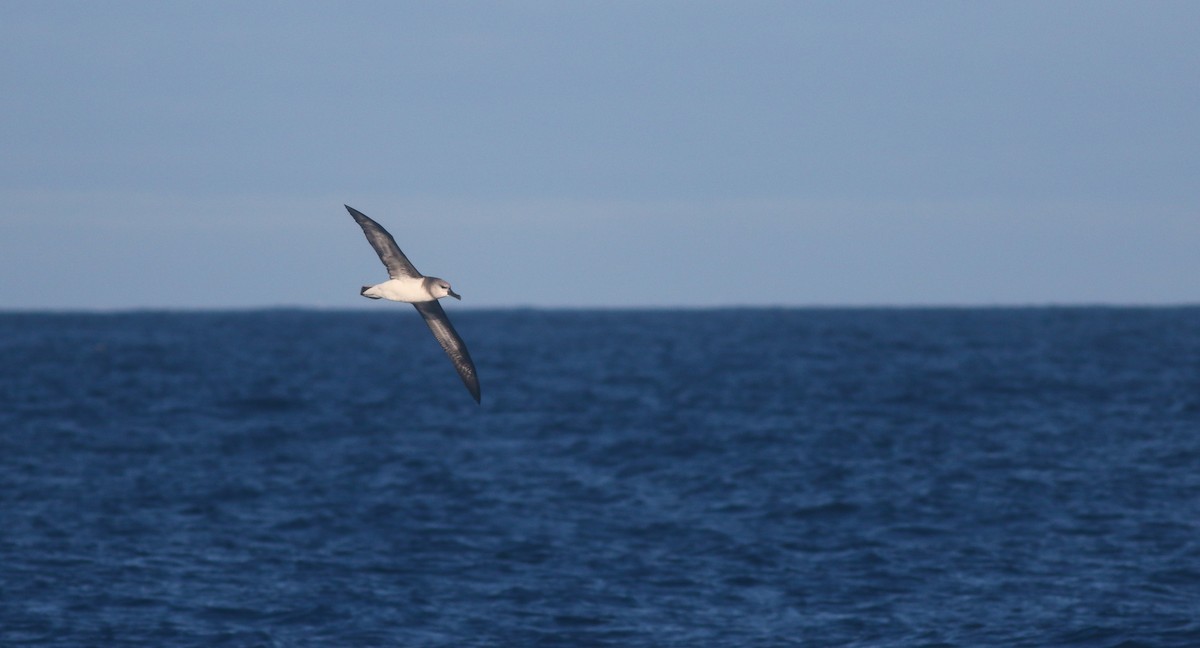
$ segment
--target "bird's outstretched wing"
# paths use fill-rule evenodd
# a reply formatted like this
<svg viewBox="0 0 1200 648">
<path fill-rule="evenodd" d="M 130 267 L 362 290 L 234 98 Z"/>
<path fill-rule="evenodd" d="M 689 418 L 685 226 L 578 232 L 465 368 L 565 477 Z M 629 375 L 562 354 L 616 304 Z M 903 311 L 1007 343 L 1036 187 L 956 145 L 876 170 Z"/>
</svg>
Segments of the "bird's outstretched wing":
<svg viewBox="0 0 1200 648">
<path fill-rule="evenodd" d="M 344 205 L 351 215 L 361 227 L 367 239 L 376 252 L 388 271 L 390 278 L 395 279 L 407 277 L 418 278 L 422 276 L 399 248 L 394 239 L 385 229 L 369 217 L 355 209 Z"/>
<path fill-rule="evenodd" d="M 454 365 L 463 382 L 477 403 L 481 402 L 480 386 L 475 367 L 464 342 L 451 324 L 447 315 L 437 300 L 412 303 L 417 311 L 421 313 L 426 323 L 441 346 Z"/>
</svg>

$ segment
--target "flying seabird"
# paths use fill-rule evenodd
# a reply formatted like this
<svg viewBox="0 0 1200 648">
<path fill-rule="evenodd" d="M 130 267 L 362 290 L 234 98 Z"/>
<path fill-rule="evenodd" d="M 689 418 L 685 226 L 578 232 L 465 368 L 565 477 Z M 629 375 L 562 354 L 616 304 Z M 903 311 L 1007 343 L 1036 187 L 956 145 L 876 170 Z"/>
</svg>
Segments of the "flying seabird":
<svg viewBox="0 0 1200 648">
<path fill-rule="evenodd" d="M 454 292 L 448 282 L 440 278 L 422 275 L 407 258 L 387 231 L 375 221 L 355 209 L 345 205 L 350 214 L 360 225 L 368 241 L 375 250 L 388 271 L 390 279 L 373 286 L 363 286 L 359 294 L 372 299 L 382 299 L 411 303 L 422 316 L 435 337 L 452 362 L 465 385 L 476 401 L 480 403 L 480 387 L 475 367 L 464 342 L 451 324 L 447 315 L 437 300 L 448 295 L 461 301 L 461 296 Z"/>
</svg>

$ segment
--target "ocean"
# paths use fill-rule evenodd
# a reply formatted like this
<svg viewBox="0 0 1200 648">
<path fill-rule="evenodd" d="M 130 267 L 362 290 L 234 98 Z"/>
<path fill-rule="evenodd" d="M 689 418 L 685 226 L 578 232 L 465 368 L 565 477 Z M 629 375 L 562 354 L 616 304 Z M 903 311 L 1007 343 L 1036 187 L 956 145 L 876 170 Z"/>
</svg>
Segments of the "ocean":
<svg viewBox="0 0 1200 648">
<path fill-rule="evenodd" d="M 484 403 L 477 407 L 415 311 L 396 307 L 357 311 L 277 310 L 222 312 L 0 313 L 0 646 L 597 646 L 630 647 L 799 646 L 1200 646 L 1200 308 L 553 310 L 448 310 L 478 366 Z"/>
</svg>

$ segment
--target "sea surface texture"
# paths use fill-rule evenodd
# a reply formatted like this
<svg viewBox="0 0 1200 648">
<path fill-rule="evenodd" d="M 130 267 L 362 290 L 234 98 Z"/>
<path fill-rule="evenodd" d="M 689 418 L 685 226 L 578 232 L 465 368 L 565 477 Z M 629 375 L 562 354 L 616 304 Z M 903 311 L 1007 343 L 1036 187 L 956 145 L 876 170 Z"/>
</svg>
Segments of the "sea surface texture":
<svg viewBox="0 0 1200 648">
<path fill-rule="evenodd" d="M 407 306 L 355 312 L 0 314 L 0 646 L 564 646 L 661 647 L 764 646 L 1200 646 L 1200 309 L 1081 308 L 904 310 L 470 311 L 449 310 L 479 367 L 484 405 L 476 406 L 419 316 Z"/>
</svg>

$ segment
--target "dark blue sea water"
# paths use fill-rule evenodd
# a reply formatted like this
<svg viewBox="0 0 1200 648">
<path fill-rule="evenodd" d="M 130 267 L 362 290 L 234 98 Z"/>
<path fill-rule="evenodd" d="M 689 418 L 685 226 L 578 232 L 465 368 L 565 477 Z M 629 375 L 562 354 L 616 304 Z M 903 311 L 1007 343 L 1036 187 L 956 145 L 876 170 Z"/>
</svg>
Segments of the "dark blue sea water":
<svg viewBox="0 0 1200 648">
<path fill-rule="evenodd" d="M 276 311 L 229 313 L 0 314 L 0 646 L 1200 646 L 1200 309 L 549 311 L 450 311 L 479 367 L 484 401 L 477 407 L 415 312 L 405 307 L 367 312 Z"/>
</svg>

